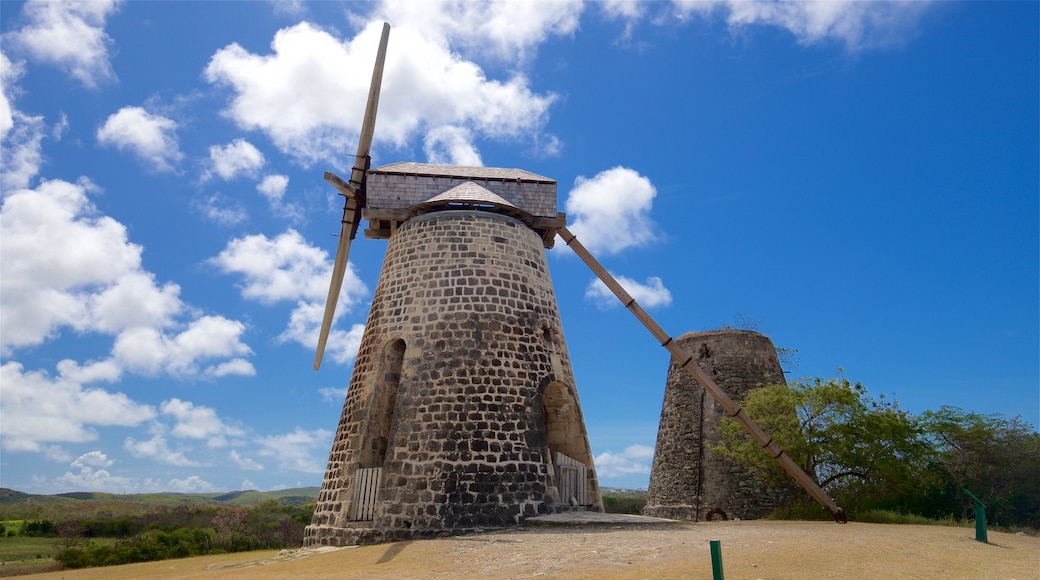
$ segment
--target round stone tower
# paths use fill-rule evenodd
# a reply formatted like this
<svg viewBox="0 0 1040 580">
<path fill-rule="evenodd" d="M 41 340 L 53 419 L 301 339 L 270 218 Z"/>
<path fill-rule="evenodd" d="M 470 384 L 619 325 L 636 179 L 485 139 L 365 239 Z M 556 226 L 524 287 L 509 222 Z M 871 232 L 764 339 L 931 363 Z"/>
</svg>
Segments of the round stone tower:
<svg viewBox="0 0 1040 580">
<path fill-rule="evenodd" d="M 551 184 L 555 206 L 555 182 L 527 173 L 499 175 L 507 170 L 402 164 L 369 172 L 370 201 L 368 236 L 390 239 L 312 522 L 306 529 L 305 545 L 348 545 L 424 537 L 479 528 L 515 526 L 525 517 L 576 509 L 602 510 L 602 502 L 545 254 L 553 223 L 520 208 L 518 190 Z M 413 198 L 432 195 L 417 204 Z"/>
<path fill-rule="evenodd" d="M 728 462 L 713 449 L 720 441 L 719 425 L 725 411 L 674 358 L 670 362 L 646 505 L 644 515 L 675 519 L 699 521 L 718 518 L 757 518 L 774 509 L 782 491 L 767 488 L 745 469 Z M 677 341 L 735 402 L 740 402 L 749 390 L 771 384 L 786 383 L 772 340 L 760 333 L 741 330 L 717 330 L 684 334 Z"/>
</svg>

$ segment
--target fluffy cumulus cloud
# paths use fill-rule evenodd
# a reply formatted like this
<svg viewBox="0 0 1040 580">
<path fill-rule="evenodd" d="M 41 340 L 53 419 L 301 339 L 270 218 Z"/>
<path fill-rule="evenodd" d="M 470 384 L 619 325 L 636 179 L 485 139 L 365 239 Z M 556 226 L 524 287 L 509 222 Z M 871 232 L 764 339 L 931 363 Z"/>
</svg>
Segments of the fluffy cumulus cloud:
<svg viewBox="0 0 1040 580">
<path fill-rule="evenodd" d="M 269 238 L 261 233 L 231 240 L 223 251 L 209 261 L 225 272 L 241 274 L 244 279 L 241 289 L 243 297 L 267 304 L 285 300 L 324 300 L 327 294 L 331 272 L 331 264 L 327 252 L 309 244 L 296 230 L 290 229 L 274 238 Z M 348 266 L 344 281 L 344 295 L 341 299 L 349 300 L 366 291 L 364 285 Z"/>
<path fill-rule="evenodd" d="M 303 217 L 302 212 L 298 206 L 285 201 L 285 194 L 288 187 L 289 179 L 286 175 L 266 175 L 256 187 L 258 192 L 266 199 L 273 214 L 280 217 L 287 218 L 293 221 L 300 221 Z"/>
<path fill-rule="evenodd" d="M 11 103 L 12 98 L 8 94 L 15 82 L 22 76 L 24 69 L 20 64 L 11 62 L 4 53 L 0 50 L 0 139 L 3 139 L 14 125 L 13 110 Z"/>
<path fill-rule="evenodd" d="M 549 2 L 532 2 L 524 0 L 433 0 L 417 3 L 406 0 L 385 0 L 377 10 L 378 15 L 399 27 L 421 30 L 433 42 L 443 47 L 452 46 L 474 57 L 484 56 L 510 62 L 526 61 L 536 47 L 552 36 L 564 36 L 572 34 L 578 29 L 584 4 L 581 0 L 560 0 Z"/>
<path fill-rule="evenodd" d="M 265 159 L 263 155 L 254 145 L 243 139 L 236 139 L 232 143 L 222 146 L 212 146 L 209 151 L 211 171 L 226 181 L 242 175 L 251 176 L 264 165 Z M 211 174 L 207 173 L 207 177 Z"/>
<path fill-rule="evenodd" d="M 109 61 L 109 47 L 113 40 L 103 31 L 106 19 L 117 10 L 120 4 L 119 0 L 92 0 L 88 2 L 62 2 L 42 0 L 31 0 L 23 6 L 22 16 L 28 22 L 22 29 L 5 34 L 4 39 L 6 44 L 19 52 L 23 52 L 35 61 L 51 64 L 59 68 L 89 88 L 97 87 L 100 83 L 116 79 Z"/>
<path fill-rule="evenodd" d="M 97 450 L 81 455 L 71 462 L 69 471 L 62 476 L 56 479 L 52 486 L 63 491 L 76 490 L 83 490 L 96 491 L 100 490 L 123 493 L 130 493 L 138 490 L 138 484 L 129 478 L 112 475 L 107 469 L 116 462 L 101 451 Z"/>
<path fill-rule="evenodd" d="M 199 463 L 188 458 L 183 451 L 175 451 L 170 449 L 166 437 L 161 433 L 156 433 L 149 439 L 139 441 L 129 436 L 124 442 L 124 448 L 135 457 L 153 460 L 160 463 L 181 467 L 198 466 Z"/>
<path fill-rule="evenodd" d="M 307 243 L 297 231 L 290 229 L 273 239 L 261 234 L 233 239 L 220 254 L 209 261 L 224 272 L 243 276 L 241 291 L 243 297 L 266 304 L 295 300 L 296 305 L 281 339 L 296 342 L 309 348 L 315 347 L 328 292 L 332 265 L 326 252 Z M 355 325 L 348 331 L 334 329 L 330 334 L 327 349 L 335 362 L 346 362 L 354 357 L 360 342 L 363 325 Z M 338 314 L 347 311 L 368 290 L 348 262 L 339 300 Z"/>
<path fill-rule="evenodd" d="M 644 284 L 624 276 L 618 276 L 611 273 L 619 283 L 643 308 L 652 308 L 669 305 L 672 300 L 671 292 L 664 285 L 661 279 L 657 277 L 649 277 Z M 596 277 L 586 286 L 585 299 L 593 302 L 601 309 L 609 309 L 622 305 L 618 298 Z"/>
<path fill-rule="evenodd" d="M 619 166 L 602 172 L 591 178 L 578 177 L 568 196 L 565 206 L 571 224 L 569 228 L 582 243 L 593 253 L 616 254 L 631 247 L 638 247 L 647 245 L 655 240 L 654 224 L 649 216 L 656 190 L 648 178 L 631 169 Z"/>
<path fill-rule="evenodd" d="M 176 437 L 199 440 L 204 440 L 209 447 L 226 447 L 229 443 L 229 439 L 240 438 L 244 436 L 245 432 L 242 428 L 230 425 L 220 419 L 215 410 L 211 408 L 174 398 L 163 402 L 160 407 L 161 413 L 165 416 L 172 418 L 175 422 L 170 434 Z"/>
<path fill-rule="evenodd" d="M 0 191 L 6 192 L 28 187 L 32 179 L 39 171 L 42 160 L 42 141 L 45 135 L 44 117 L 27 115 L 16 109 L 12 103 L 19 92 L 17 82 L 24 72 L 24 66 L 20 63 L 9 60 L 6 54 L 0 51 L 0 158 L 4 159 L 0 167 Z"/>
<path fill-rule="evenodd" d="M 264 466 L 251 458 L 242 456 L 237 450 L 233 449 L 228 454 L 229 459 L 240 469 L 258 471 L 264 469 Z M 243 488 L 247 489 L 252 489 L 253 483 Z"/>
<path fill-rule="evenodd" d="M 332 431 L 321 429 L 309 431 L 298 427 L 291 433 L 280 435 L 261 437 L 259 441 L 261 456 L 274 458 L 281 470 L 300 471 L 306 473 L 319 474 L 324 472 L 326 459 L 325 453 L 331 445 Z"/>
<path fill-rule="evenodd" d="M 598 476 L 603 479 L 616 478 L 639 474 L 649 474 L 654 452 L 652 447 L 637 444 L 628 447 L 619 453 L 605 452 L 595 457 L 595 464 Z"/>
<path fill-rule="evenodd" d="M 44 137 L 45 124 L 43 116 L 31 116 L 13 110 L 11 127 L 3 139 L 0 155 L 4 161 L 0 170 L 0 191 L 7 192 L 28 187 L 34 177 L 38 174 L 42 161 L 42 141 Z"/>
<path fill-rule="evenodd" d="M 171 479 L 167 484 L 165 488 L 172 492 L 185 493 L 203 493 L 215 491 L 217 488 L 212 484 L 206 481 L 199 476 L 192 475 L 185 478 L 179 479 Z"/>
<path fill-rule="evenodd" d="M 208 81 L 229 87 L 233 94 L 226 113 L 242 129 L 263 131 L 279 149 L 308 164 L 320 159 L 336 160 L 336 154 L 353 152 L 360 129 L 381 25 L 373 21 L 354 38 L 344 41 L 306 22 L 276 32 L 269 54 L 254 54 L 235 43 L 215 52 L 204 73 Z M 383 80 L 375 142 L 403 148 L 413 137 L 452 126 L 469 132 L 455 132 L 453 150 L 464 151 L 468 148 L 457 143 L 458 137 L 468 137 L 469 149 L 476 150 L 473 144 L 479 138 L 528 141 L 538 138 L 556 96 L 535 94 L 522 74 L 514 73 L 506 80 L 490 80 L 479 66 L 463 59 L 439 39 L 431 38 L 426 28 L 404 24 L 394 28 Z"/>
<path fill-rule="evenodd" d="M 169 333 L 161 329 L 145 327 L 134 327 L 121 332 L 116 338 L 111 352 L 124 368 L 145 375 L 165 374 L 177 377 L 204 376 L 225 376 L 230 369 L 236 374 L 250 376 L 255 374 L 254 366 L 242 357 L 252 354 L 252 350 L 240 340 L 246 326 L 242 323 L 219 316 L 204 316 L 189 323 L 186 329 L 178 333 Z"/>
<path fill-rule="evenodd" d="M 246 221 L 249 215 L 246 209 L 240 202 L 230 199 L 218 192 L 204 197 L 196 199 L 194 203 L 194 208 L 207 219 L 224 226 L 235 225 Z"/>
<path fill-rule="evenodd" d="M 811 44 L 823 41 L 835 41 L 843 44 L 851 51 L 898 44 L 912 32 L 922 14 L 929 6 L 929 0 L 911 0 L 876 2 L 865 2 L 858 0 L 832 0 L 824 2 L 806 2 L 794 0 L 673 0 L 672 7 L 679 18 L 721 16 L 733 30 L 753 25 L 774 26 L 789 30 L 802 44 Z"/>
<path fill-rule="evenodd" d="M 129 242 L 125 225 L 98 212 L 87 196 L 97 188 L 84 179 L 77 184 L 55 180 L 42 182 L 38 188 L 13 191 L 4 198 L 0 211 L 0 301 L 4 314 L 0 321 L 0 349 L 6 356 L 22 348 L 36 346 L 59 335 L 67 327 L 83 333 L 99 333 L 115 336 L 112 367 L 150 374 L 196 375 L 253 374 L 252 366 L 242 358 L 252 352 L 240 339 L 245 329 L 242 323 L 217 316 L 204 316 L 181 323 L 178 318 L 187 309 L 179 297 L 180 289 L 175 283 L 158 284 L 153 274 L 141 268 L 141 246 Z"/>
<path fill-rule="evenodd" d="M 98 436 L 95 427 L 112 426 L 135 426 L 154 418 L 158 415 L 153 407 L 137 403 L 122 393 L 111 392 L 90 384 L 98 380 L 113 380 L 119 375 L 106 363 L 81 367 L 70 360 L 58 365 L 61 373 L 53 377 L 42 371 L 26 371 L 19 362 L 8 362 L 0 366 L 0 422 L 3 426 L 2 450 L 9 452 L 44 452 L 49 444 L 80 443 L 95 440 Z"/>
<path fill-rule="evenodd" d="M 428 131 L 424 141 L 424 151 L 429 163 L 472 166 L 482 166 L 483 164 L 479 153 L 473 145 L 471 133 L 465 128 L 445 126 Z"/>
<path fill-rule="evenodd" d="M 76 183 L 54 180 L 42 182 L 36 189 L 18 190 L 6 196 L 0 209 L 0 245 L 4 258 L 0 264 L 0 302 L 5 310 L 0 325 L 3 352 L 18 347 L 36 345 L 53 336 L 64 326 L 81 331 L 101 331 L 113 333 L 134 325 L 164 326 L 182 309 L 178 287 L 173 284 L 158 285 L 151 274 L 141 269 L 141 247 L 128 241 L 126 228 L 114 219 L 99 214 L 89 200 L 88 194 L 97 190 L 87 179 Z"/>
<path fill-rule="evenodd" d="M 180 151 L 175 132 L 177 128 L 176 122 L 164 116 L 150 113 L 141 107 L 128 106 L 109 116 L 97 132 L 97 140 L 101 145 L 114 147 L 120 150 L 132 153 L 150 169 L 161 172 L 172 171 L 184 156 Z"/>
</svg>

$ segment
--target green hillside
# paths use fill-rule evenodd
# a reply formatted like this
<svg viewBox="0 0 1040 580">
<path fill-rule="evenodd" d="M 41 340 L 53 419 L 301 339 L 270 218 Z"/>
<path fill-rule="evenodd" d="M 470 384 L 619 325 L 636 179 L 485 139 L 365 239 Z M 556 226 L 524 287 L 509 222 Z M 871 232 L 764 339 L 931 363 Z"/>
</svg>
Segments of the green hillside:
<svg viewBox="0 0 1040 580">
<path fill-rule="evenodd" d="M 297 506 L 316 501 L 321 488 L 315 487 L 305 487 L 263 492 L 255 490 L 209 493 L 175 493 L 117 494 L 101 492 L 73 492 L 51 495 L 30 494 L 6 488 L 0 488 L 0 512 L 10 514 L 30 506 L 40 507 L 61 506 L 66 505 L 79 507 L 95 503 L 100 504 L 122 503 L 142 506 L 149 505 L 169 506 L 202 504 L 213 505 L 236 505 L 245 506 L 267 501 L 274 501 L 280 504 Z"/>
</svg>

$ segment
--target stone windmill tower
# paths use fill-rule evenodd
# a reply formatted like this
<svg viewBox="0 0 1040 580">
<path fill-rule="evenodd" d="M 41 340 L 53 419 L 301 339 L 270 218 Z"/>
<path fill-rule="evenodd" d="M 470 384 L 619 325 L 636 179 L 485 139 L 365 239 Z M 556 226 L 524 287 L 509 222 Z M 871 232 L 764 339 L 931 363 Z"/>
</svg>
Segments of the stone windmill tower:
<svg viewBox="0 0 1040 580">
<path fill-rule="evenodd" d="M 721 442 L 720 423 L 726 410 L 680 366 L 674 356 L 670 362 L 647 500 L 644 515 L 694 521 L 737 518 L 748 519 L 760 517 L 775 508 L 783 490 L 768 489 L 745 468 L 726 460 L 714 448 Z M 767 336 L 754 331 L 726 329 L 683 334 L 676 341 L 734 402 L 740 403 L 750 390 L 763 386 L 786 383 L 774 345 Z"/>
<path fill-rule="evenodd" d="M 305 545 L 346 545 L 425 537 L 462 530 L 516 525 L 526 517 L 576 509 L 602 510 L 602 502 L 545 254 L 566 219 L 556 212 L 556 181 L 521 170 L 404 163 L 369 169 L 368 156 L 389 26 L 385 24 L 356 163 L 349 183 L 327 172 L 326 179 L 346 196 L 342 231 L 315 367 L 320 363 L 353 236 L 362 218 L 370 222 L 365 237 L 388 240 L 388 246 L 311 525 L 306 528 Z"/>
</svg>

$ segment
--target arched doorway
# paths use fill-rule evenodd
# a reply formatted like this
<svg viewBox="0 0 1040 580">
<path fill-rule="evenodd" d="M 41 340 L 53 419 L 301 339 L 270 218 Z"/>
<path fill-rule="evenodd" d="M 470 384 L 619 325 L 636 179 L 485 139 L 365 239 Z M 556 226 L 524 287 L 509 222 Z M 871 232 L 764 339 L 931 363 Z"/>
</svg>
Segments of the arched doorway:
<svg viewBox="0 0 1040 580">
<path fill-rule="evenodd" d="M 547 444 L 561 501 L 576 506 L 591 505 L 587 482 L 588 466 L 584 461 L 590 460 L 585 443 L 582 420 L 576 397 L 567 385 L 558 381 L 552 381 L 544 388 L 541 399 Z"/>
</svg>

